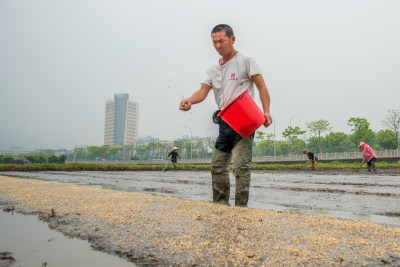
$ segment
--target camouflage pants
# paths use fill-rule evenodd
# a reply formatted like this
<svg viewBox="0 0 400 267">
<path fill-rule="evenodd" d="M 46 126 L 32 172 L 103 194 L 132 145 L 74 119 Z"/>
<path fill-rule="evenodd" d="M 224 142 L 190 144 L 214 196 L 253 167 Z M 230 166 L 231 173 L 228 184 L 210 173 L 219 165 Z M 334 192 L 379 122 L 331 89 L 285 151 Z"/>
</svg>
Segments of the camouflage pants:
<svg viewBox="0 0 400 267">
<path fill-rule="evenodd" d="M 239 141 L 233 148 L 231 153 L 228 153 L 215 149 L 212 159 L 211 166 L 212 181 L 213 201 L 223 203 L 229 203 L 230 191 L 229 165 L 233 156 L 233 172 L 236 184 L 235 193 L 235 206 L 247 206 L 249 196 L 250 180 L 251 180 L 250 173 L 252 154 L 252 150 L 253 136 L 250 136 Z"/>
</svg>

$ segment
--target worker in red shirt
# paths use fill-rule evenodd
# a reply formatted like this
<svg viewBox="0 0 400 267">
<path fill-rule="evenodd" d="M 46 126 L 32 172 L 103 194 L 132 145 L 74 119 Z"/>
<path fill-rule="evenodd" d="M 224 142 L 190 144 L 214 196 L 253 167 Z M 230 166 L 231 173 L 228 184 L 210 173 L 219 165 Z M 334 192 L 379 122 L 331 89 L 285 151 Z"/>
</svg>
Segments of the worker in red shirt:
<svg viewBox="0 0 400 267">
<path fill-rule="evenodd" d="M 363 149 L 363 160 L 361 166 L 366 160 L 367 162 L 367 163 L 368 172 L 371 172 L 371 167 L 374 172 L 376 172 L 376 170 L 375 161 L 377 157 L 373 150 L 369 145 L 364 143 L 365 142 L 360 142 L 359 147 Z"/>
</svg>

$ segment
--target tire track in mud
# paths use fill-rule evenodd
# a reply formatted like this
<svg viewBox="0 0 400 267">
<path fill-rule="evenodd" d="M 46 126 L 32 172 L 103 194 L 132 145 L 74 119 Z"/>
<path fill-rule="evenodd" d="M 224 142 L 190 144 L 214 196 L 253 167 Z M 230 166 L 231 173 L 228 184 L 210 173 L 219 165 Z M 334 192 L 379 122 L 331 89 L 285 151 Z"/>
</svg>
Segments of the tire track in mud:
<svg viewBox="0 0 400 267">
<path fill-rule="evenodd" d="M 400 184 L 388 184 L 370 183 L 364 183 L 346 182 L 315 182 L 297 181 L 293 181 L 292 183 L 306 184 L 310 184 L 329 185 L 343 185 L 358 186 L 362 186 L 381 187 L 396 187 L 400 188 Z"/>
<path fill-rule="evenodd" d="M 262 186 L 252 186 L 255 188 L 266 189 L 293 191 L 314 192 L 330 193 L 341 194 L 345 194 L 366 195 L 382 196 L 391 197 L 400 197 L 400 194 L 388 193 L 381 193 L 377 192 L 377 193 L 361 191 L 350 191 L 342 189 L 317 188 L 310 188 L 290 187 L 286 187 L 272 186 L 268 187 Z"/>
<path fill-rule="evenodd" d="M 161 183 L 176 184 L 183 184 L 200 185 L 208 185 L 211 183 L 209 182 L 196 182 L 188 180 L 169 180 L 161 179 L 160 181 Z"/>
</svg>

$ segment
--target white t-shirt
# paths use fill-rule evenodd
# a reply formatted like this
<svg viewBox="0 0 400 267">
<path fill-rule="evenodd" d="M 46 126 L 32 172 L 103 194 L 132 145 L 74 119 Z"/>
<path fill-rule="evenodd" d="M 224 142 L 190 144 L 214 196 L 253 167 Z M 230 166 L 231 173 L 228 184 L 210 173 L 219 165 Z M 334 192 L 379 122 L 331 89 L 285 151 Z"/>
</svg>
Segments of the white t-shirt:
<svg viewBox="0 0 400 267">
<path fill-rule="evenodd" d="M 258 65 L 253 57 L 238 52 L 235 56 L 223 65 L 217 64 L 211 65 L 207 70 L 202 83 L 209 85 L 214 92 L 215 100 L 218 106 L 221 110 L 240 94 L 247 89 L 250 95 L 254 100 L 254 84 L 251 78 L 252 75 L 260 74 L 260 70 Z"/>
</svg>

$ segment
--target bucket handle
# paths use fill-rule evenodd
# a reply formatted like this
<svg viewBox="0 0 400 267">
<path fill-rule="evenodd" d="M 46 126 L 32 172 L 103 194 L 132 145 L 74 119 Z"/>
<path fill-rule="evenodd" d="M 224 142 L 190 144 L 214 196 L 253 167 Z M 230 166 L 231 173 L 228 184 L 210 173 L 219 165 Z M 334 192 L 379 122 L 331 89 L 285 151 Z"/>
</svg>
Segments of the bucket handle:
<svg viewBox="0 0 400 267">
<path fill-rule="evenodd" d="M 237 101 L 241 98 L 242 98 L 244 94 L 247 90 L 244 91 L 231 103 L 225 108 L 224 108 L 223 112 L 219 115 L 217 116 L 222 117 L 223 115 L 229 108 L 231 106 Z"/>
</svg>

